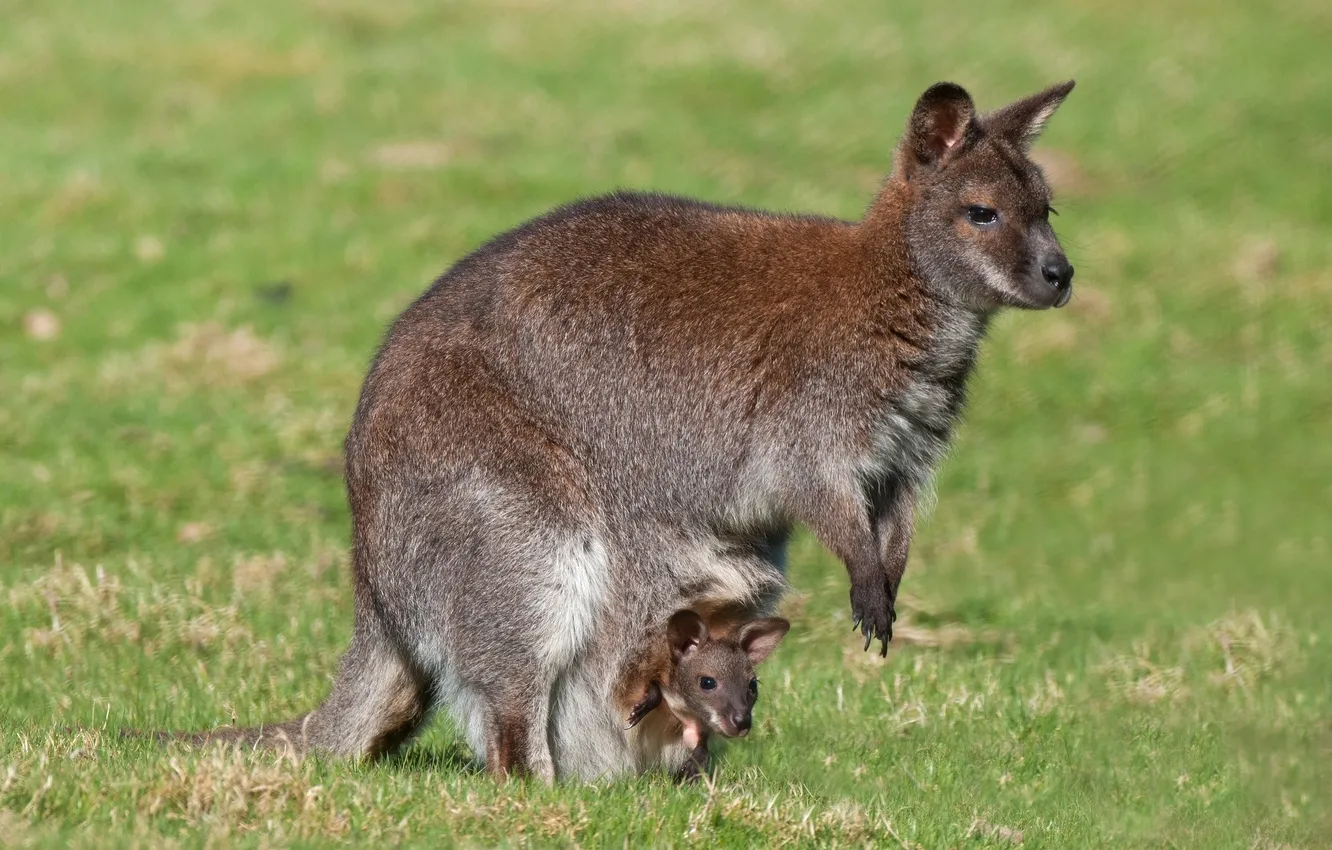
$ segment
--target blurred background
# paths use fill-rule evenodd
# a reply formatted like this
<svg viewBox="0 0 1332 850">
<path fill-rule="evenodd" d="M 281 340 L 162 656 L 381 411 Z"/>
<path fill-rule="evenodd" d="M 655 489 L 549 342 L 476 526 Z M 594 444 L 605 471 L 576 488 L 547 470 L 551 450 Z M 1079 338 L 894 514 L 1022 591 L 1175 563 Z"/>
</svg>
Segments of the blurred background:
<svg viewBox="0 0 1332 850">
<path fill-rule="evenodd" d="M 1198 846 L 1315 846 L 1331 834 L 1323 764 L 1331 757 L 1332 387 L 1332 6 L 1321 0 L 1048 3 L 568 2 L 0 0 L 0 600 L 0 742 L 2 823 L 52 841 L 77 823 L 156 834 L 278 825 L 279 835 L 341 837 L 347 826 L 490 842 L 577 800 L 584 808 L 547 837 L 598 844 L 676 824 L 696 840 L 804 840 L 798 811 L 819 811 L 807 838 L 931 846 L 961 842 Z M 626 186 L 856 219 L 876 190 L 915 97 L 938 79 L 961 83 L 986 110 L 1070 77 L 1079 83 L 1035 149 L 1056 192 L 1056 228 L 1078 272 L 1073 302 L 1064 312 L 1003 315 L 984 350 L 968 416 L 912 555 L 902 633 L 886 663 L 853 652 L 843 569 L 806 537 L 792 551 L 792 638 L 774 660 L 758 739 L 728 749 L 722 771 L 736 801 L 771 790 L 778 815 L 713 815 L 655 785 L 592 800 L 559 796 L 490 816 L 438 807 L 439 794 L 495 794 L 448 759 L 458 750 L 445 723 L 420 745 L 439 786 L 404 786 L 401 770 L 327 777 L 333 815 L 254 794 L 256 765 L 189 760 L 176 781 L 149 748 L 61 735 L 65 725 L 195 726 L 272 719 L 309 708 L 321 697 L 351 628 L 340 449 L 365 369 L 387 324 L 444 269 L 487 238 L 563 201 Z M 240 782 L 240 807 L 189 797 L 205 771 L 214 783 Z M 314 787 L 309 768 L 287 767 L 282 787 Z M 624 803 L 655 793 L 651 818 Z"/>
</svg>

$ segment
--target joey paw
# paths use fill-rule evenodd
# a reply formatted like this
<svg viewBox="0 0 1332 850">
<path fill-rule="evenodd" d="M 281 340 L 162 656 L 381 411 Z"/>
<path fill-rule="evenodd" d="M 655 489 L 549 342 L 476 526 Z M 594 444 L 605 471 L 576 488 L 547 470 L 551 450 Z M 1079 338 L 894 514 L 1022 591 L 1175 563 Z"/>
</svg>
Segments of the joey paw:
<svg viewBox="0 0 1332 850">
<path fill-rule="evenodd" d="M 630 729 L 637 725 L 640 721 L 650 713 L 653 707 L 641 702 L 634 706 L 628 718 L 626 729 Z"/>
<path fill-rule="evenodd" d="M 681 766 L 674 774 L 675 781 L 680 784 L 691 784 L 699 782 L 707 771 L 709 760 L 709 752 L 705 742 L 701 742 L 689 755 Z"/>
<path fill-rule="evenodd" d="M 696 784 L 701 781 L 703 773 L 698 766 L 690 762 L 676 772 L 674 776 L 675 782 L 682 785 Z"/>
<path fill-rule="evenodd" d="M 632 708 L 625 729 L 631 729 L 656 708 L 661 704 L 662 698 L 660 689 L 655 682 L 650 684 L 644 696 Z"/>
</svg>

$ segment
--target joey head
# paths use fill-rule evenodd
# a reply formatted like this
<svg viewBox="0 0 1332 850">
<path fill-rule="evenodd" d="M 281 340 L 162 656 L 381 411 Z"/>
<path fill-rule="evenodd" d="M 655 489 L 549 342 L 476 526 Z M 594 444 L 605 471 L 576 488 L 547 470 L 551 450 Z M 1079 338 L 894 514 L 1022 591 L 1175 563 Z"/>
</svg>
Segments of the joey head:
<svg viewBox="0 0 1332 850">
<path fill-rule="evenodd" d="M 695 779 L 706 769 L 708 761 L 707 738 L 713 733 L 729 738 L 747 736 L 751 728 L 753 709 L 759 695 L 759 683 L 755 669 L 778 645 L 789 629 L 791 623 L 781 618 L 756 619 L 742 623 L 728 635 L 710 635 L 705 621 L 693 610 L 683 610 L 672 615 L 665 630 L 671 661 L 665 675 L 648 683 L 640 700 L 632 709 L 627 726 L 631 728 L 664 702 L 666 708 L 683 727 L 683 742 L 691 753 L 677 776 L 683 779 Z"/>
</svg>

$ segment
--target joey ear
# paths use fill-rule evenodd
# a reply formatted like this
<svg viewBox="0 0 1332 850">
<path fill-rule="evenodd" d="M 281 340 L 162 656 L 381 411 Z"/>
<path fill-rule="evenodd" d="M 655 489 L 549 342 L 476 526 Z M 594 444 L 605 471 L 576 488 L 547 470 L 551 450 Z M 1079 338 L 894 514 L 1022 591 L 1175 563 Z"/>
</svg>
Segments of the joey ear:
<svg viewBox="0 0 1332 850">
<path fill-rule="evenodd" d="M 968 137 L 976 134 L 974 124 L 975 108 L 971 96 L 957 84 L 941 82 L 933 85 L 922 94 L 916 103 L 908 123 L 905 146 L 908 157 L 906 172 L 907 177 L 917 167 L 935 168 L 949 156 L 959 153 Z"/>
<path fill-rule="evenodd" d="M 1075 86 L 1075 81 L 1069 80 L 1012 103 L 984 117 L 984 123 L 988 131 L 1004 137 L 1016 143 L 1024 150 L 1029 147 L 1042 132 L 1046 123 Z"/>
<path fill-rule="evenodd" d="M 708 639 L 708 629 L 705 622 L 696 612 L 687 609 L 676 612 L 670 619 L 667 626 L 667 636 L 673 660 L 677 661 L 684 656 L 695 650 Z"/>
<path fill-rule="evenodd" d="M 773 652 L 790 628 L 790 622 L 782 618 L 767 618 L 748 622 L 738 630 L 738 641 L 741 648 L 748 656 L 752 664 L 758 665 Z"/>
</svg>

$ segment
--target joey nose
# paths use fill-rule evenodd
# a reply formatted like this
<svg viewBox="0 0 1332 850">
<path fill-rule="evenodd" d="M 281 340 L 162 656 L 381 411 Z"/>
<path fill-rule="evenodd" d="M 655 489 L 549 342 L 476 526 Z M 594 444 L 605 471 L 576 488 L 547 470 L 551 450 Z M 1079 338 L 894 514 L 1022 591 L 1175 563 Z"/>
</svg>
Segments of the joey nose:
<svg viewBox="0 0 1332 850">
<path fill-rule="evenodd" d="M 750 714 L 746 712 L 737 712 L 732 715 L 731 720 L 737 732 L 737 736 L 743 736 L 747 734 L 751 727 L 752 723 L 752 718 Z"/>
</svg>

